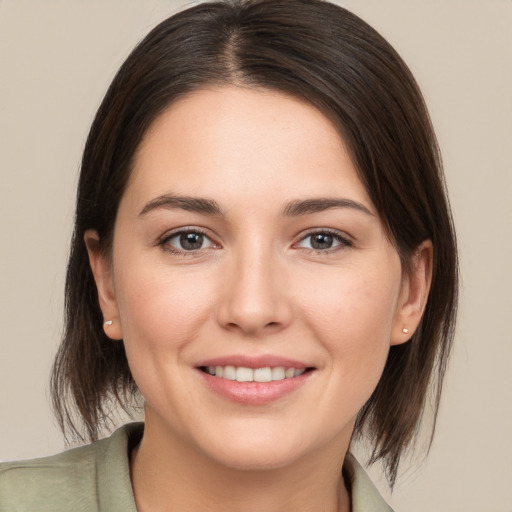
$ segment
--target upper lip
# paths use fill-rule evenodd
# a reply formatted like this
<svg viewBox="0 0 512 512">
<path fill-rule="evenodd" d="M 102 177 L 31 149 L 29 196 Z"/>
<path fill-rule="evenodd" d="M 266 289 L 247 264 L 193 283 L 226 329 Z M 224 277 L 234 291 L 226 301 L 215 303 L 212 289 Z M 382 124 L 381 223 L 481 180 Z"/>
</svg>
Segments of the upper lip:
<svg viewBox="0 0 512 512">
<path fill-rule="evenodd" d="M 197 367 L 218 366 L 226 366 L 245 367 L 254 369 L 268 367 L 280 367 L 300 369 L 312 368 L 312 365 L 290 358 L 274 355 L 261 355 L 257 356 L 239 355 L 225 355 L 201 361 L 196 365 Z"/>
</svg>

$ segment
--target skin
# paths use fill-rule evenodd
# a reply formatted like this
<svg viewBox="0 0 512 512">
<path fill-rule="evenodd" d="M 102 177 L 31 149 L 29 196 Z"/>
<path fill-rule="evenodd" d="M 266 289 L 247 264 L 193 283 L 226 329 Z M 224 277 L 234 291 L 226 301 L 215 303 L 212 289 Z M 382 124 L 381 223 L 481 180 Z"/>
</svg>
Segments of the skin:
<svg viewBox="0 0 512 512">
<path fill-rule="evenodd" d="M 426 241 L 418 249 L 409 275 L 403 275 L 399 258 L 357 174 L 339 133 L 327 118 L 309 104 L 278 92 L 256 89 L 225 87 L 200 90 L 171 105 L 151 126 L 136 153 L 135 166 L 118 210 L 111 257 L 105 258 L 99 248 L 98 234 L 89 230 L 85 238 L 104 316 L 114 322 L 104 328 L 113 341 L 123 338 L 132 374 L 146 401 L 146 426 L 143 440 L 132 456 L 132 482 L 138 510 L 219 510 L 314 511 L 350 510 L 349 496 L 340 473 L 357 414 L 378 384 L 390 346 L 408 341 L 421 318 L 430 282 L 431 243 Z M 197 366 L 199 361 L 228 355 L 263 356 L 274 355 L 296 359 L 313 368 L 300 387 L 278 399 L 262 406 L 236 403 L 210 390 Z M 223 215 L 192 211 L 177 207 L 147 207 L 165 193 L 215 201 Z M 344 199 L 354 203 L 296 215 L 283 215 L 283 209 L 292 202 L 322 198 Z M 176 232 L 184 229 L 205 234 L 201 249 L 184 251 Z M 332 245 L 312 248 L 312 233 L 333 234 Z"/>
</svg>

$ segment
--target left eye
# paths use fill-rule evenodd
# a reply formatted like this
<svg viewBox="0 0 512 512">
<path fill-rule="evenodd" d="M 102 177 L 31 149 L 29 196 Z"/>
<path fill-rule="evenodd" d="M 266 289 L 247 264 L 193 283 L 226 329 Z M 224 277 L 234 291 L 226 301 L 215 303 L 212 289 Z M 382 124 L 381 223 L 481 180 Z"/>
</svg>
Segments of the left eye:
<svg viewBox="0 0 512 512">
<path fill-rule="evenodd" d="M 207 236 L 200 232 L 196 231 L 187 231 L 185 232 L 180 232 L 170 236 L 164 240 L 164 243 L 172 247 L 181 251 L 194 251 L 204 249 L 212 246 L 213 244 L 211 240 Z"/>
<path fill-rule="evenodd" d="M 319 251 L 332 249 L 338 246 L 345 245 L 350 245 L 350 242 L 339 235 L 334 233 L 324 232 L 315 232 L 317 233 L 312 233 L 304 237 L 297 245 L 299 247 L 311 249 Z"/>
</svg>

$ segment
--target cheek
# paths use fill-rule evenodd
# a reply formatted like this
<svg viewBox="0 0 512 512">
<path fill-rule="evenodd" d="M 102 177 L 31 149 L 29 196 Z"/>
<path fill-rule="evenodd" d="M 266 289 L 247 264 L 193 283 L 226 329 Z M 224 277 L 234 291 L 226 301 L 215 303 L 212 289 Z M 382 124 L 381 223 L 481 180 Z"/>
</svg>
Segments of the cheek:
<svg viewBox="0 0 512 512">
<path fill-rule="evenodd" d="M 303 308 L 307 313 L 307 323 L 330 356 L 333 366 L 342 370 L 345 377 L 351 375 L 359 381 L 366 380 L 373 385 L 377 384 L 388 354 L 393 323 L 395 315 L 400 283 L 400 268 L 389 272 L 377 265 L 363 272 L 353 269 L 341 271 L 338 277 L 330 280 L 328 285 L 315 293 L 309 294 L 308 303 Z"/>
<path fill-rule="evenodd" d="M 144 353 L 153 353 L 157 358 L 160 353 L 174 351 L 193 338 L 209 314 L 210 305 L 207 298 L 213 295 L 204 289 L 197 290 L 197 281 L 179 273 L 163 268 L 156 272 L 140 270 L 135 274 L 120 274 L 117 289 L 121 291 L 117 298 L 124 340 L 128 350 Z"/>
<path fill-rule="evenodd" d="M 157 272 L 144 271 L 144 267 L 139 267 L 138 273 L 120 274 L 118 278 L 118 289 L 124 291 L 117 296 L 124 343 L 129 367 L 139 390 L 147 403 L 157 410 L 166 410 L 169 403 L 180 403 L 180 397 L 188 396 L 189 391 L 179 377 L 181 368 L 185 361 L 184 357 L 191 342 L 199 337 L 202 326 L 208 321 L 210 308 L 207 298 L 212 296 L 208 289 L 201 292 L 195 287 L 196 281 L 172 272 L 167 269 L 161 269 Z M 179 390 L 179 397 L 175 396 L 175 390 Z"/>
</svg>

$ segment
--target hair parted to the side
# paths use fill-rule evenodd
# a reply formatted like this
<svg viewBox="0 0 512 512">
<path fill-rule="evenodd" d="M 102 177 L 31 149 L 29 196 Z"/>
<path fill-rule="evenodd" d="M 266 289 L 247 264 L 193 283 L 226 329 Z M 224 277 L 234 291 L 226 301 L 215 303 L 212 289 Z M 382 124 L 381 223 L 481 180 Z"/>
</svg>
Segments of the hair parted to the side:
<svg viewBox="0 0 512 512">
<path fill-rule="evenodd" d="M 113 342 L 106 337 L 102 328 L 103 320 L 84 241 L 85 230 L 97 229 L 103 251 L 109 253 L 118 206 L 129 176 L 134 155 L 146 131 L 159 114 L 175 100 L 198 88 L 225 84 L 278 90 L 301 98 L 317 107 L 336 124 L 351 154 L 359 175 L 399 254 L 405 273 L 419 243 L 430 238 L 434 247 L 432 287 L 421 324 L 409 342 L 392 347 L 379 385 L 359 414 L 355 434 L 371 440 L 373 461 L 383 460 L 390 485 L 394 484 L 401 455 L 415 436 L 429 391 L 434 398 L 434 421 L 438 409 L 442 382 L 452 342 L 456 311 L 458 278 L 456 244 L 437 143 L 422 96 L 407 66 L 388 43 L 361 19 L 340 7 L 320 0 L 252 0 L 204 3 L 181 12 L 162 22 L 135 48 L 116 75 L 95 117 L 85 148 L 78 187 L 75 226 L 67 271 L 65 333 L 55 361 L 51 380 L 53 404 L 62 430 L 84 439 L 96 439 L 108 419 L 111 408 L 117 403 L 127 410 L 138 390 L 129 370 L 122 342 Z"/>
</svg>

